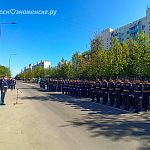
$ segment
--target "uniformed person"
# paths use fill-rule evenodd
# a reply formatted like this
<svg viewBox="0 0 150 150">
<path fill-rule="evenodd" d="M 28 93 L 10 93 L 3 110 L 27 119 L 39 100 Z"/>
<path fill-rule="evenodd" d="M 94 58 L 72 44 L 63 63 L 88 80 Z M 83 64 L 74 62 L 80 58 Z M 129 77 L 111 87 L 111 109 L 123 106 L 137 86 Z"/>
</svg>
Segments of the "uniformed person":
<svg viewBox="0 0 150 150">
<path fill-rule="evenodd" d="M 78 92 L 80 87 L 79 86 L 79 80 L 76 80 L 75 89 L 75 97 L 78 97 Z"/>
<path fill-rule="evenodd" d="M 113 106 L 115 102 L 115 82 L 111 79 L 110 78 L 108 85 L 109 94 L 110 104 L 108 105 Z"/>
<path fill-rule="evenodd" d="M 124 109 L 128 111 L 130 108 L 130 103 L 131 105 L 130 101 L 130 98 L 129 97 L 131 93 L 131 84 L 129 80 L 130 79 L 126 79 L 123 85 L 123 100 L 125 107 Z"/>
<path fill-rule="evenodd" d="M 96 92 L 95 90 L 96 94 L 96 102 L 99 103 L 100 102 L 101 94 L 101 83 L 99 79 L 97 79 L 96 84 Z"/>
<path fill-rule="evenodd" d="M 80 96 L 78 97 L 82 98 L 80 97 L 85 97 L 85 92 L 84 94 L 85 90 L 85 86 L 84 81 L 81 81 L 80 84 Z"/>
<path fill-rule="evenodd" d="M 87 97 L 90 98 L 91 96 L 91 89 L 90 91 L 91 87 L 90 81 L 88 81 L 87 92 Z"/>
<path fill-rule="evenodd" d="M 91 84 L 91 90 L 90 88 L 92 101 L 93 103 L 95 101 L 96 91 L 96 85 L 95 81 L 92 81 Z"/>
<path fill-rule="evenodd" d="M 84 98 L 87 98 L 88 85 L 87 81 L 85 80 L 83 83 L 83 89 L 82 94 Z"/>
<path fill-rule="evenodd" d="M 89 97 L 89 89 L 90 91 L 89 82 L 87 81 L 85 81 L 84 86 L 84 93 L 83 91 L 84 95 L 85 98 Z"/>
<path fill-rule="evenodd" d="M 143 105 L 144 111 L 148 111 L 149 109 L 149 107 L 150 103 L 149 105 L 150 91 L 150 84 L 148 80 L 146 79 L 144 82 L 143 86 L 144 86 L 143 100 Z"/>
<path fill-rule="evenodd" d="M 123 87 L 123 83 L 120 79 L 116 79 L 115 89 L 116 101 L 116 107 L 119 108 L 120 108 L 120 107 L 122 104 L 122 97 Z"/>
<path fill-rule="evenodd" d="M 107 80 L 103 79 L 101 91 L 102 91 L 103 104 L 107 104 L 108 100 L 108 84 Z"/>
<path fill-rule="evenodd" d="M 78 98 L 81 98 L 82 96 L 83 85 L 82 81 L 79 81 L 78 88 Z"/>
<path fill-rule="evenodd" d="M 69 91 L 69 86 L 70 82 L 71 81 L 67 80 L 65 86 L 65 94 L 68 95 Z"/>
<path fill-rule="evenodd" d="M 63 80 L 62 85 L 62 94 L 65 94 L 66 90 L 66 82 L 67 81 Z"/>
<path fill-rule="evenodd" d="M 7 81 L 7 77 L 3 77 L 1 81 L 1 88 L 0 86 L 1 92 L 1 105 L 6 105 L 4 104 L 5 96 L 5 95 L 7 91 L 8 85 Z"/>
<path fill-rule="evenodd" d="M 142 109 L 142 103 L 143 93 L 144 87 L 142 83 L 141 83 L 139 79 L 135 81 L 137 82 L 136 83 L 134 91 L 135 103 L 135 113 L 137 113 L 141 111 Z"/>
<path fill-rule="evenodd" d="M 129 97 L 130 102 L 132 107 L 135 109 L 135 102 L 134 91 L 136 84 L 136 80 L 132 80 L 131 83 L 132 83 L 131 90 Z"/>
</svg>

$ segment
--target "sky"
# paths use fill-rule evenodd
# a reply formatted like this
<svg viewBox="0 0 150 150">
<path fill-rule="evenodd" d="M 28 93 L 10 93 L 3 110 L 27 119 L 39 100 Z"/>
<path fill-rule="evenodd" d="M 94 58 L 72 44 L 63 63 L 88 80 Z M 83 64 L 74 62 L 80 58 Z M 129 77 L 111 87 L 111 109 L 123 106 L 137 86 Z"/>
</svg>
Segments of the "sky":
<svg viewBox="0 0 150 150">
<path fill-rule="evenodd" d="M 52 61 L 52 66 L 56 66 L 63 56 L 63 58 L 69 61 L 74 53 L 78 51 L 82 53 L 90 48 L 90 41 L 93 37 L 94 33 L 98 33 L 107 28 L 112 28 L 114 29 L 132 22 L 145 16 L 146 12 L 147 5 L 150 4 L 149 0 L 83 0 L 19 0 L 0 0 L 0 65 L 9 66 L 9 59 L 11 55 L 10 63 L 10 67 L 13 76 L 20 72 L 23 68 L 28 66 L 29 64 L 36 63 L 42 60 Z M 41 11 L 41 10 L 49 12 L 51 11 L 52 15 L 44 14 L 25 14 L 30 11 Z M 4 23 L 10 23 L 12 22 L 16 22 L 16 24 L 1 24 Z M 16 14 L 19 12 L 25 12 L 22 14 Z M 5 12 L 10 14 L 4 14 Z"/>
</svg>

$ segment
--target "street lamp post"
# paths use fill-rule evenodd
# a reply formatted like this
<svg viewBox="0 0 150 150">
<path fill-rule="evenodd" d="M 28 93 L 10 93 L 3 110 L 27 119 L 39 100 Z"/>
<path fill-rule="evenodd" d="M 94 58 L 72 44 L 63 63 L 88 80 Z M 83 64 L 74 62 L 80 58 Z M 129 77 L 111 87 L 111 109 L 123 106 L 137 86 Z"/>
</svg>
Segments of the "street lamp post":
<svg viewBox="0 0 150 150">
<path fill-rule="evenodd" d="M 9 72 L 11 72 L 11 67 L 10 69 L 11 65 L 11 57 L 17 54 L 10 54 L 9 61 Z"/>
</svg>

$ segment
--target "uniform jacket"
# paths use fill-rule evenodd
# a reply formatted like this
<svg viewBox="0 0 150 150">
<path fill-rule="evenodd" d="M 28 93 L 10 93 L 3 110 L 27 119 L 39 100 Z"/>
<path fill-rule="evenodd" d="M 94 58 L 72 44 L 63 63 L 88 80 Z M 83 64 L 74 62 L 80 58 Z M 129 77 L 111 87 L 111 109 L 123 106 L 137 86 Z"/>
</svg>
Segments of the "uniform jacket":
<svg viewBox="0 0 150 150">
<path fill-rule="evenodd" d="M 8 85 L 7 80 L 2 80 L 1 87 L 1 92 L 7 92 L 7 87 Z"/>
</svg>

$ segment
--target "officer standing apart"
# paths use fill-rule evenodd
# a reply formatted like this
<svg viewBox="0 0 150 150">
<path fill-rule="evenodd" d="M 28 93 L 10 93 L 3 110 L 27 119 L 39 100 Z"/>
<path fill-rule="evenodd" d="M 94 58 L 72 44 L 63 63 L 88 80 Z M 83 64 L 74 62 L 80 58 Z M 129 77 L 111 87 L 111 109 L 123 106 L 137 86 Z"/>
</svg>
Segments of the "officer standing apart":
<svg viewBox="0 0 150 150">
<path fill-rule="evenodd" d="M 1 81 L 1 105 L 5 105 L 4 102 L 5 96 L 6 91 L 7 93 L 7 88 L 8 84 L 7 81 L 7 77 L 3 77 Z"/>
</svg>

